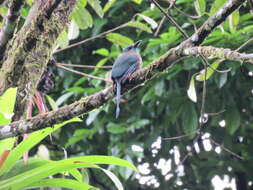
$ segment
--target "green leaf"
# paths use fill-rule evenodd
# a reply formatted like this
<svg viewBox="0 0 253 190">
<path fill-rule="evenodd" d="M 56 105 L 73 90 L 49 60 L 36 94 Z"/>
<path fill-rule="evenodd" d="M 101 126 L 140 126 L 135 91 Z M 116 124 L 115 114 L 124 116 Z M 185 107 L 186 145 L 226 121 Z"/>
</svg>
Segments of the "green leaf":
<svg viewBox="0 0 253 190">
<path fill-rule="evenodd" d="M 11 150 L 13 148 L 16 138 L 6 138 L 8 139 L 4 139 L 0 141 L 0 156 L 2 154 L 4 150 Z"/>
<path fill-rule="evenodd" d="M 113 123 L 109 123 L 107 127 L 107 131 L 113 134 L 117 134 L 124 133 L 126 130 L 126 128 L 121 126 L 122 125 L 120 125 Z"/>
<path fill-rule="evenodd" d="M 234 32 L 236 30 L 237 26 L 239 23 L 240 18 L 240 14 L 238 10 L 236 11 L 235 11 L 230 15 L 228 17 L 229 28 L 231 32 Z"/>
<path fill-rule="evenodd" d="M 82 156 L 80 157 L 72 158 L 64 160 L 58 161 L 53 161 L 42 166 L 35 168 L 16 176 L 7 179 L 3 181 L 0 181 L 0 190 L 11 189 L 15 188 L 16 189 L 21 189 L 27 186 L 33 182 L 39 181 L 40 180 L 46 177 L 51 176 L 64 171 L 68 171 L 75 168 L 101 168 L 96 165 L 97 164 L 112 164 L 131 168 L 132 169 L 136 170 L 135 166 L 134 166 L 130 163 L 127 161 L 117 158 L 109 156 Z"/>
<path fill-rule="evenodd" d="M 115 44 L 119 45 L 123 47 L 130 45 L 134 43 L 133 40 L 132 40 L 129 38 L 120 34 L 116 33 L 110 33 L 106 35 L 107 40 Z"/>
<path fill-rule="evenodd" d="M 195 107 L 193 107 L 195 106 L 191 103 L 188 102 L 184 104 L 183 109 L 184 110 L 182 114 L 182 124 L 183 130 L 185 134 L 188 134 L 194 131 L 198 128 L 198 119 Z"/>
<path fill-rule="evenodd" d="M 155 84 L 155 93 L 157 96 L 161 96 L 163 93 L 165 88 L 165 84 L 163 80 L 160 81 Z"/>
<path fill-rule="evenodd" d="M 92 186 L 75 180 L 60 178 L 55 178 L 51 179 L 44 179 L 30 184 L 25 188 L 31 188 L 48 187 L 61 187 L 70 189 L 79 190 L 88 190 L 95 187 Z"/>
<path fill-rule="evenodd" d="M 131 21 L 127 23 L 128 26 L 140 29 L 141 30 L 145 31 L 149 33 L 152 33 L 152 30 L 146 25 L 140 22 L 135 21 Z"/>
<path fill-rule="evenodd" d="M 70 97 L 73 95 L 73 92 L 70 92 L 66 93 L 59 97 L 56 102 L 56 105 L 59 106 L 63 103 Z"/>
<path fill-rule="evenodd" d="M 93 21 L 92 17 L 88 11 L 80 5 L 78 3 L 77 6 L 76 5 L 72 14 L 71 13 L 71 18 L 74 19 L 74 20 L 79 28 L 81 29 L 85 29 L 92 26 L 93 25 Z"/>
<path fill-rule="evenodd" d="M 108 170 L 100 168 L 104 171 L 104 172 L 113 182 L 117 188 L 119 190 L 124 190 L 123 185 L 122 184 L 118 178 L 115 174 Z"/>
<path fill-rule="evenodd" d="M 109 1 L 105 4 L 105 5 L 103 9 L 103 12 L 106 13 L 117 0 L 111 0 Z"/>
<path fill-rule="evenodd" d="M 100 5 L 100 1 L 98 0 L 88 0 L 89 5 L 92 7 L 100 18 L 103 18 L 104 13 L 102 7 Z"/>
<path fill-rule="evenodd" d="M 73 119 L 66 121 L 60 124 L 55 125 L 52 127 L 51 127 L 41 130 L 31 133 L 28 138 L 24 140 L 13 149 L 9 155 L 0 171 L 0 175 L 1 175 L 5 172 L 11 169 L 15 164 L 22 156 L 24 153 L 28 151 L 37 144 L 43 139 L 50 134 L 61 127 L 69 123 L 74 122 L 78 122 L 82 121 L 78 118 L 73 118 Z"/>
<path fill-rule="evenodd" d="M 108 56 L 109 55 L 109 51 L 107 49 L 103 48 L 99 49 L 95 51 L 93 51 L 94 54 L 98 54 L 104 56 Z"/>
<path fill-rule="evenodd" d="M 48 163 L 36 168 L 30 170 L 21 174 L 5 180 L 4 181 L 0 181 L 0 190 L 11 189 L 22 189 L 30 185 L 32 183 L 30 182 L 35 182 L 52 175 L 73 169 L 83 167 L 83 168 L 87 167 L 92 168 L 97 167 L 96 165 L 88 163 L 77 163 L 71 162 L 68 160 L 63 160 L 61 161 Z"/>
<path fill-rule="evenodd" d="M 104 58 L 100 60 L 99 61 L 96 66 L 102 66 L 107 63 L 107 62 L 109 58 L 107 57 L 105 58 Z M 94 74 L 98 72 L 99 70 L 99 68 L 95 68 L 94 73 Z"/>
<path fill-rule="evenodd" d="M 57 44 L 62 48 L 66 48 L 64 47 L 68 46 L 69 42 L 68 38 L 68 34 L 67 34 L 66 30 L 63 30 L 60 34 L 57 39 Z"/>
<path fill-rule="evenodd" d="M 141 119 L 139 120 L 138 120 L 132 123 L 128 129 L 138 129 L 142 128 L 150 123 L 151 122 L 147 119 Z"/>
<path fill-rule="evenodd" d="M 131 0 L 134 2 L 138 4 L 141 4 L 142 0 Z"/>
<path fill-rule="evenodd" d="M 80 173 L 78 169 L 72 169 L 68 171 L 74 178 L 80 182 L 84 181 L 83 180 L 83 177 L 81 173 L 81 171 Z"/>
<path fill-rule="evenodd" d="M 46 95 L 46 99 L 47 99 L 52 109 L 53 110 L 57 110 L 58 108 L 58 107 L 55 101 L 48 95 Z"/>
<path fill-rule="evenodd" d="M 226 0 L 215 0 L 214 4 L 213 2 L 212 5 L 210 12 L 209 11 L 210 16 L 213 16 L 218 10 L 219 9 L 228 1 Z"/>
<path fill-rule="evenodd" d="M 205 14 L 206 6 L 206 1 L 204 0 L 195 0 L 194 4 L 195 6 L 195 8 L 199 16 L 203 16 L 201 15 Z"/>
<path fill-rule="evenodd" d="M 192 100 L 193 102 L 197 102 L 197 96 L 195 86 L 195 76 L 194 74 L 191 78 L 190 84 L 188 90 L 187 89 L 187 94 L 191 101 Z"/>
<path fill-rule="evenodd" d="M 16 101 L 17 88 L 10 88 L 5 91 L 5 93 L 1 96 L 0 97 L 0 112 L 5 114 L 9 114 L 13 113 L 14 106 Z"/>
<path fill-rule="evenodd" d="M 72 20 L 68 29 L 68 39 L 71 40 L 76 39 L 79 35 L 79 29 L 77 25 L 74 20 Z"/>
<path fill-rule="evenodd" d="M 227 73 L 223 73 L 219 75 L 218 80 L 218 87 L 221 88 L 226 84 L 227 80 Z"/>
<path fill-rule="evenodd" d="M 207 80 L 212 76 L 215 70 L 216 69 L 218 68 L 221 62 L 219 61 L 215 61 L 215 62 L 211 64 L 212 65 L 207 68 L 206 79 Z M 204 81 L 205 77 L 205 69 L 201 70 L 200 73 L 196 76 L 196 80 L 200 81 Z"/>
<path fill-rule="evenodd" d="M 151 27 L 153 29 L 157 28 L 158 24 L 157 23 L 155 20 L 149 17 L 142 14 L 137 14 L 137 15 L 147 22 Z"/>
<path fill-rule="evenodd" d="M 235 132 L 240 126 L 240 120 L 241 120 L 239 111 L 238 110 L 236 107 L 230 107 L 232 108 L 228 108 L 225 113 L 226 128 L 230 135 L 233 135 Z"/>
<path fill-rule="evenodd" d="M 13 115 L 14 114 L 4 114 L 0 112 L 0 125 L 5 125 L 11 123 L 11 119 Z"/>
<path fill-rule="evenodd" d="M 82 7 L 84 7 L 82 8 L 86 7 L 87 3 L 87 0 L 78 0 L 77 3 L 78 4 Z"/>
<path fill-rule="evenodd" d="M 95 120 L 97 116 L 100 112 L 101 111 L 91 111 L 93 112 L 89 112 L 89 114 L 86 120 L 86 125 L 88 126 Z"/>
</svg>

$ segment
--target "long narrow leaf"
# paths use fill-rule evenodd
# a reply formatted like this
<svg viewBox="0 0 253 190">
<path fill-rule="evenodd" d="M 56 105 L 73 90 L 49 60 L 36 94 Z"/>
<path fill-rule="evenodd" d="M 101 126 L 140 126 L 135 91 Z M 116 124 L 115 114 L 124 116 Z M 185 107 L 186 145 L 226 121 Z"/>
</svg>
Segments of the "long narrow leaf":
<svg viewBox="0 0 253 190">
<path fill-rule="evenodd" d="M 69 159 L 58 161 L 51 162 L 43 165 L 34 169 L 32 169 L 21 174 L 3 181 L 0 181 L 0 190 L 11 189 L 20 189 L 24 188 L 33 182 L 39 181 L 40 180 L 49 176 L 51 176 L 64 171 L 70 171 L 71 169 L 80 168 L 99 168 L 96 164 L 111 164 L 128 167 L 133 169 L 136 170 L 135 166 L 134 166 L 130 163 L 127 161 L 117 158 L 109 156 L 84 156 L 80 157 L 72 158 Z"/>
<path fill-rule="evenodd" d="M 31 188 L 46 187 L 60 187 L 67 188 L 75 190 L 88 190 L 95 187 L 92 186 L 75 180 L 60 178 L 56 178 L 52 179 L 46 179 L 36 182 L 33 183 L 25 187 L 27 188 Z"/>
<path fill-rule="evenodd" d="M 54 131 L 67 124 L 73 122 L 82 121 L 78 118 L 73 118 L 73 119 L 66 121 L 60 124 L 55 125 L 52 127 L 47 128 L 33 133 L 25 140 L 20 143 L 16 148 L 14 148 L 8 157 L 0 171 L 0 175 L 1 175 L 9 170 L 15 165 L 16 161 L 17 161 L 21 158 L 23 154 L 29 150 L 37 144 L 43 139 Z"/>
</svg>

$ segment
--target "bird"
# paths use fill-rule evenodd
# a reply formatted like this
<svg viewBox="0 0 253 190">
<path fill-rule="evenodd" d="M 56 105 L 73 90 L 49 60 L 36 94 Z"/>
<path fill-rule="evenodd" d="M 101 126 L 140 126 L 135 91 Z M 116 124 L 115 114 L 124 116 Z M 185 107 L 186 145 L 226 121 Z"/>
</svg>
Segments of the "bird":
<svg viewBox="0 0 253 190">
<path fill-rule="evenodd" d="M 142 63 L 142 59 L 139 53 L 138 46 L 140 45 L 141 41 L 142 40 L 140 40 L 131 45 L 124 47 L 122 53 L 118 56 L 113 65 L 111 73 L 111 78 L 115 87 L 116 91 L 116 118 L 118 118 L 120 111 L 120 105 L 119 107 L 121 96 L 121 86 L 125 84 L 127 82 L 125 81 L 130 81 L 132 75 L 136 70 L 140 69 Z"/>
</svg>

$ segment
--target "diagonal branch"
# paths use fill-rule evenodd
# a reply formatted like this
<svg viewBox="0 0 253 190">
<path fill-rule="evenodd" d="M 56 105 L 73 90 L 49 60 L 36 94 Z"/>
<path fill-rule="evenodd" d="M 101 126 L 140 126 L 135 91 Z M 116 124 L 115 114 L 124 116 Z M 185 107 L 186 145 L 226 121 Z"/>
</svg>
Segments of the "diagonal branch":
<svg viewBox="0 0 253 190">
<path fill-rule="evenodd" d="M 24 1 L 22 0 L 13 0 L 13 1 L 9 3 L 9 7 L 8 12 L 4 20 L 4 22 L 3 26 L 0 31 L 0 59 L 2 59 L 8 42 L 12 37 L 15 30 L 18 18 L 20 14 L 21 9 L 24 3 Z M 0 65 L 1 67 L 1 62 Z"/>
<path fill-rule="evenodd" d="M 216 14 L 209 18 L 189 39 L 180 45 L 186 46 L 185 45 L 189 46 L 193 45 L 195 46 L 200 45 L 209 34 L 219 25 L 224 21 L 225 21 L 228 16 L 234 11 L 240 7 L 245 1 L 246 0 L 228 0 L 224 5 L 223 7 L 218 10 Z"/>
<path fill-rule="evenodd" d="M 209 59 L 218 58 L 231 60 L 240 61 L 253 61 L 253 54 L 250 54 L 240 53 L 236 51 L 231 50 L 227 48 L 226 49 L 222 48 L 218 48 L 210 46 L 197 46 L 199 47 L 195 47 L 185 48 L 182 53 L 182 54 L 188 56 L 195 56 L 202 55 L 207 58 Z"/>
<path fill-rule="evenodd" d="M 55 124 L 60 123 L 66 120 L 86 113 L 96 108 L 100 107 L 112 99 L 113 95 L 114 97 L 113 87 L 109 87 L 90 96 L 81 99 L 67 106 L 62 107 L 55 111 L 53 111 L 43 114 L 38 115 L 30 119 L 26 120 L 22 120 L 6 125 L 0 126 L 0 139 L 16 136 L 21 134 L 38 130 L 44 128 L 49 127 Z M 182 58 L 182 53 L 184 48 L 189 47 L 189 42 L 196 42 L 191 44 L 195 45 L 202 42 L 215 27 L 220 23 L 226 19 L 226 17 L 239 7 L 244 1 L 243 0 L 237 1 L 233 0 L 229 0 L 224 6 L 224 7 L 219 10 L 217 14 L 221 14 L 219 13 L 222 12 L 221 17 L 218 18 L 216 15 L 207 20 L 199 30 L 192 36 L 202 36 L 197 40 L 193 40 L 191 38 L 183 42 L 178 46 L 170 50 L 162 56 L 151 63 L 148 67 L 141 69 L 135 73 L 131 82 L 123 87 L 123 93 L 132 89 L 149 80 L 154 77 L 158 73 L 163 71 L 168 68 L 174 64 Z M 205 30 L 206 26 L 209 26 L 209 23 L 214 23 L 213 27 L 206 29 Z"/>
</svg>

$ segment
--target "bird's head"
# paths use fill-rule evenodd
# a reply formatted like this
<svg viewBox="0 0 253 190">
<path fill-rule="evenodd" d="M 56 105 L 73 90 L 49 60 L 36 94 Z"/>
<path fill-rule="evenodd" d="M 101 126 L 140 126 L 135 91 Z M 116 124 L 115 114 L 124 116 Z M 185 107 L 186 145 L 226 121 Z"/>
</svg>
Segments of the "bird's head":
<svg viewBox="0 0 253 190">
<path fill-rule="evenodd" d="M 123 48 L 123 52 L 132 51 L 130 50 L 135 51 L 136 51 L 141 42 L 141 40 L 138 41 L 131 45 L 127 46 Z"/>
</svg>

